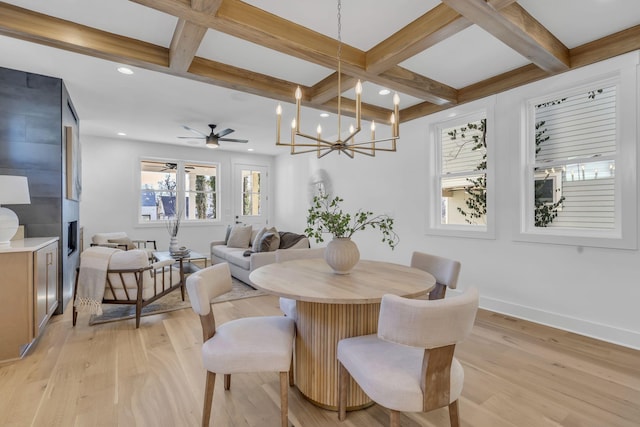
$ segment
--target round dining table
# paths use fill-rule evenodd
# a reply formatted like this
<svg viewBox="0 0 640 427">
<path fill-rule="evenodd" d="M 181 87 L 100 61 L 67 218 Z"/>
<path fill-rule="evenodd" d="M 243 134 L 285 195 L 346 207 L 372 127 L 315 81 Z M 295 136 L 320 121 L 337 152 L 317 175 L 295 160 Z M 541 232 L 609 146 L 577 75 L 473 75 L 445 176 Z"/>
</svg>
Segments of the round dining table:
<svg viewBox="0 0 640 427">
<path fill-rule="evenodd" d="M 254 270 L 250 275 L 250 279 L 256 287 L 272 294 L 296 300 L 295 381 L 297 387 L 308 400 L 325 409 L 338 410 L 338 374 L 337 345 L 341 339 L 376 333 L 381 299 L 384 294 L 393 294 L 404 297 L 413 298 L 425 295 L 435 286 L 435 278 L 425 271 L 407 266 L 379 261 L 361 260 L 349 274 L 335 274 L 322 257 L 269 264 Z M 373 403 L 357 384 L 351 379 L 347 401 L 347 411 L 365 408 Z"/>
</svg>

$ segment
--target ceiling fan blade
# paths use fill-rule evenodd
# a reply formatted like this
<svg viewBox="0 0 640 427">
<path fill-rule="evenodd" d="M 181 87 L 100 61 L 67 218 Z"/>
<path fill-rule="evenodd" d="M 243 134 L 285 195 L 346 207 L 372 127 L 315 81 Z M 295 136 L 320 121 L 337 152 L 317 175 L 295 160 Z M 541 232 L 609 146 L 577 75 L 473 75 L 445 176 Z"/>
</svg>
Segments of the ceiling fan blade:
<svg viewBox="0 0 640 427">
<path fill-rule="evenodd" d="M 243 143 L 247 143 L 250 141 L 246 140 L 238 139 L 222 138 L 217 139 L 220 141 L 232 142 Z"/>
<path fill-rule="evenodd" d="M 183 139 L 206 139 L 206 137 L 202 136 L 179 136 L 176 138 Z"/>
<path fill-rule="evenodd" d="M 229 128 L 228 128 L 217 133 L 216 136 L 219 138 L 227 135 L 235 131 L 234 130 Z"/>
<path fill-rule="evenodd" d="M 194 133 L 201 136 L 206 138 L 208 136 L 204 133 L 195 129 L 189 127 L 185 125 L 181 126 L 186 130 Z"/>
</svg>

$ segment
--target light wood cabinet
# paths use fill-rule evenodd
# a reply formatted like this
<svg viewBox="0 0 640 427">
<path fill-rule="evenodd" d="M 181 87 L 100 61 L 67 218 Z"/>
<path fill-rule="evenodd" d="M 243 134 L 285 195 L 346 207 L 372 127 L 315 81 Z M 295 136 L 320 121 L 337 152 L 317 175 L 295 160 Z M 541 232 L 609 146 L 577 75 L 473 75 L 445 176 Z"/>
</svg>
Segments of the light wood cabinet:
<svg viewBox="0 0 640 427">
<path fill-rule="evenodd" d="M 57 265 L 58 246 L 56 242 L 38 250 L 34 253 L 35 259 L 34 263 L 35 267 L 34 283 L 35 291 L 35 311 L 34 336 L 38 336 L 57 307 L 58 303 L 57 294 L 58 289 L 57 282 Z"/>
<path fill-rule="evenodd" d="M 58 277 L 58 237 L 54 238 L 31 238 L 14 241 L 8 246 L 0 247 L 0 307 L 0 362 L 20 358 L 43 330 L 47 322 L 57 307 Z"/>
</svg>

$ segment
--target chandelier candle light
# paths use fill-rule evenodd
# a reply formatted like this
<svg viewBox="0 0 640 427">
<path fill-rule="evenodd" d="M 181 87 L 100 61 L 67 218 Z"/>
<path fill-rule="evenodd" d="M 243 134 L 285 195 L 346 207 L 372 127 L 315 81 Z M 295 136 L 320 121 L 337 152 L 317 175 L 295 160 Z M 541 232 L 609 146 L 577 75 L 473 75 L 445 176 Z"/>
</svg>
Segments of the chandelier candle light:
<svg viewBox="0 0 640 427">
<path fill-rule="evenodd" d="M 296 114 L 291 123 L 291 142 L 281 142 L 281 126 L 282 108 L 280 104 L 276 107 L 276 146 L 291 146 L 291 154 L 298 154 L 316 152 L 318 159 L 333 151 L 342 152 L 352 158 L 356 153 L 375 156 L 376 151 L 396 151 L 396 143 L 399 136 L 399 107 L 400 99 L 396 92 L 393 98 L 394 109 L 390 116 L 391 132 L 391 138 L 376 139 L 375 135 L 376 125 L 374 121 L 371 122 L 371 140 L 364 142 L 356 142 L 355 137 L 361 130 L 361 103 L 362 85 L 359 79 L 355 87 L 355 126 L 351 124 L 349 130 L 349 134 L 344 141 L 341 134 L 341 93 L 341 49 L 342 45 L 341 34 L 341 1 L 338 0 L 338 49 L 337 56 L 338 96 L 337 101 L 338 131 L 337 140 L 331 141 L 322 138 L 322 128 L 318 124 L 315 136 L 300 132 L 301 119 L 300 114 L 301 103 L 303 94 L 299 85 L 295 91 L 296 109 Z M 296 136 L 302 137 L 315 142 L 297 143 Z M 390 142 L 390 146 L 379 147 L 375 145 L 382 142 Z"/>
</svg>

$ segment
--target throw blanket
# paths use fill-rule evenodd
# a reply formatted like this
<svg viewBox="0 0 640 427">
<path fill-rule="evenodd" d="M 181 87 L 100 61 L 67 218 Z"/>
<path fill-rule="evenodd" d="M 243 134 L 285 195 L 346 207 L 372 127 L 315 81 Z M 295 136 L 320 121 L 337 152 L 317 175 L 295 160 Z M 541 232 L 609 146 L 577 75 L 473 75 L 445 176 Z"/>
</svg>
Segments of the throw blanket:
<svg viewBox="0 0 640 427">
<path fill-rule="evenodd" d="M 78 280 L 78 286 L 76 298 L 74 304 L 78 312 L 87 312 L 90 314 L 102 315 L 102 309 L 101 305 L 104 295 L 107 272 L 111 255 L 120 250 L 101 246 L 95 246 L 89 248 L 82 252 Z"/>
<path fill-rule="evenodd" d="M 280 232 L 280 249 L 287 249 L 292 247 L 302 239 L 306 237 L 304 234 L 298 234 L 290 232 Z"/>
</svg>

